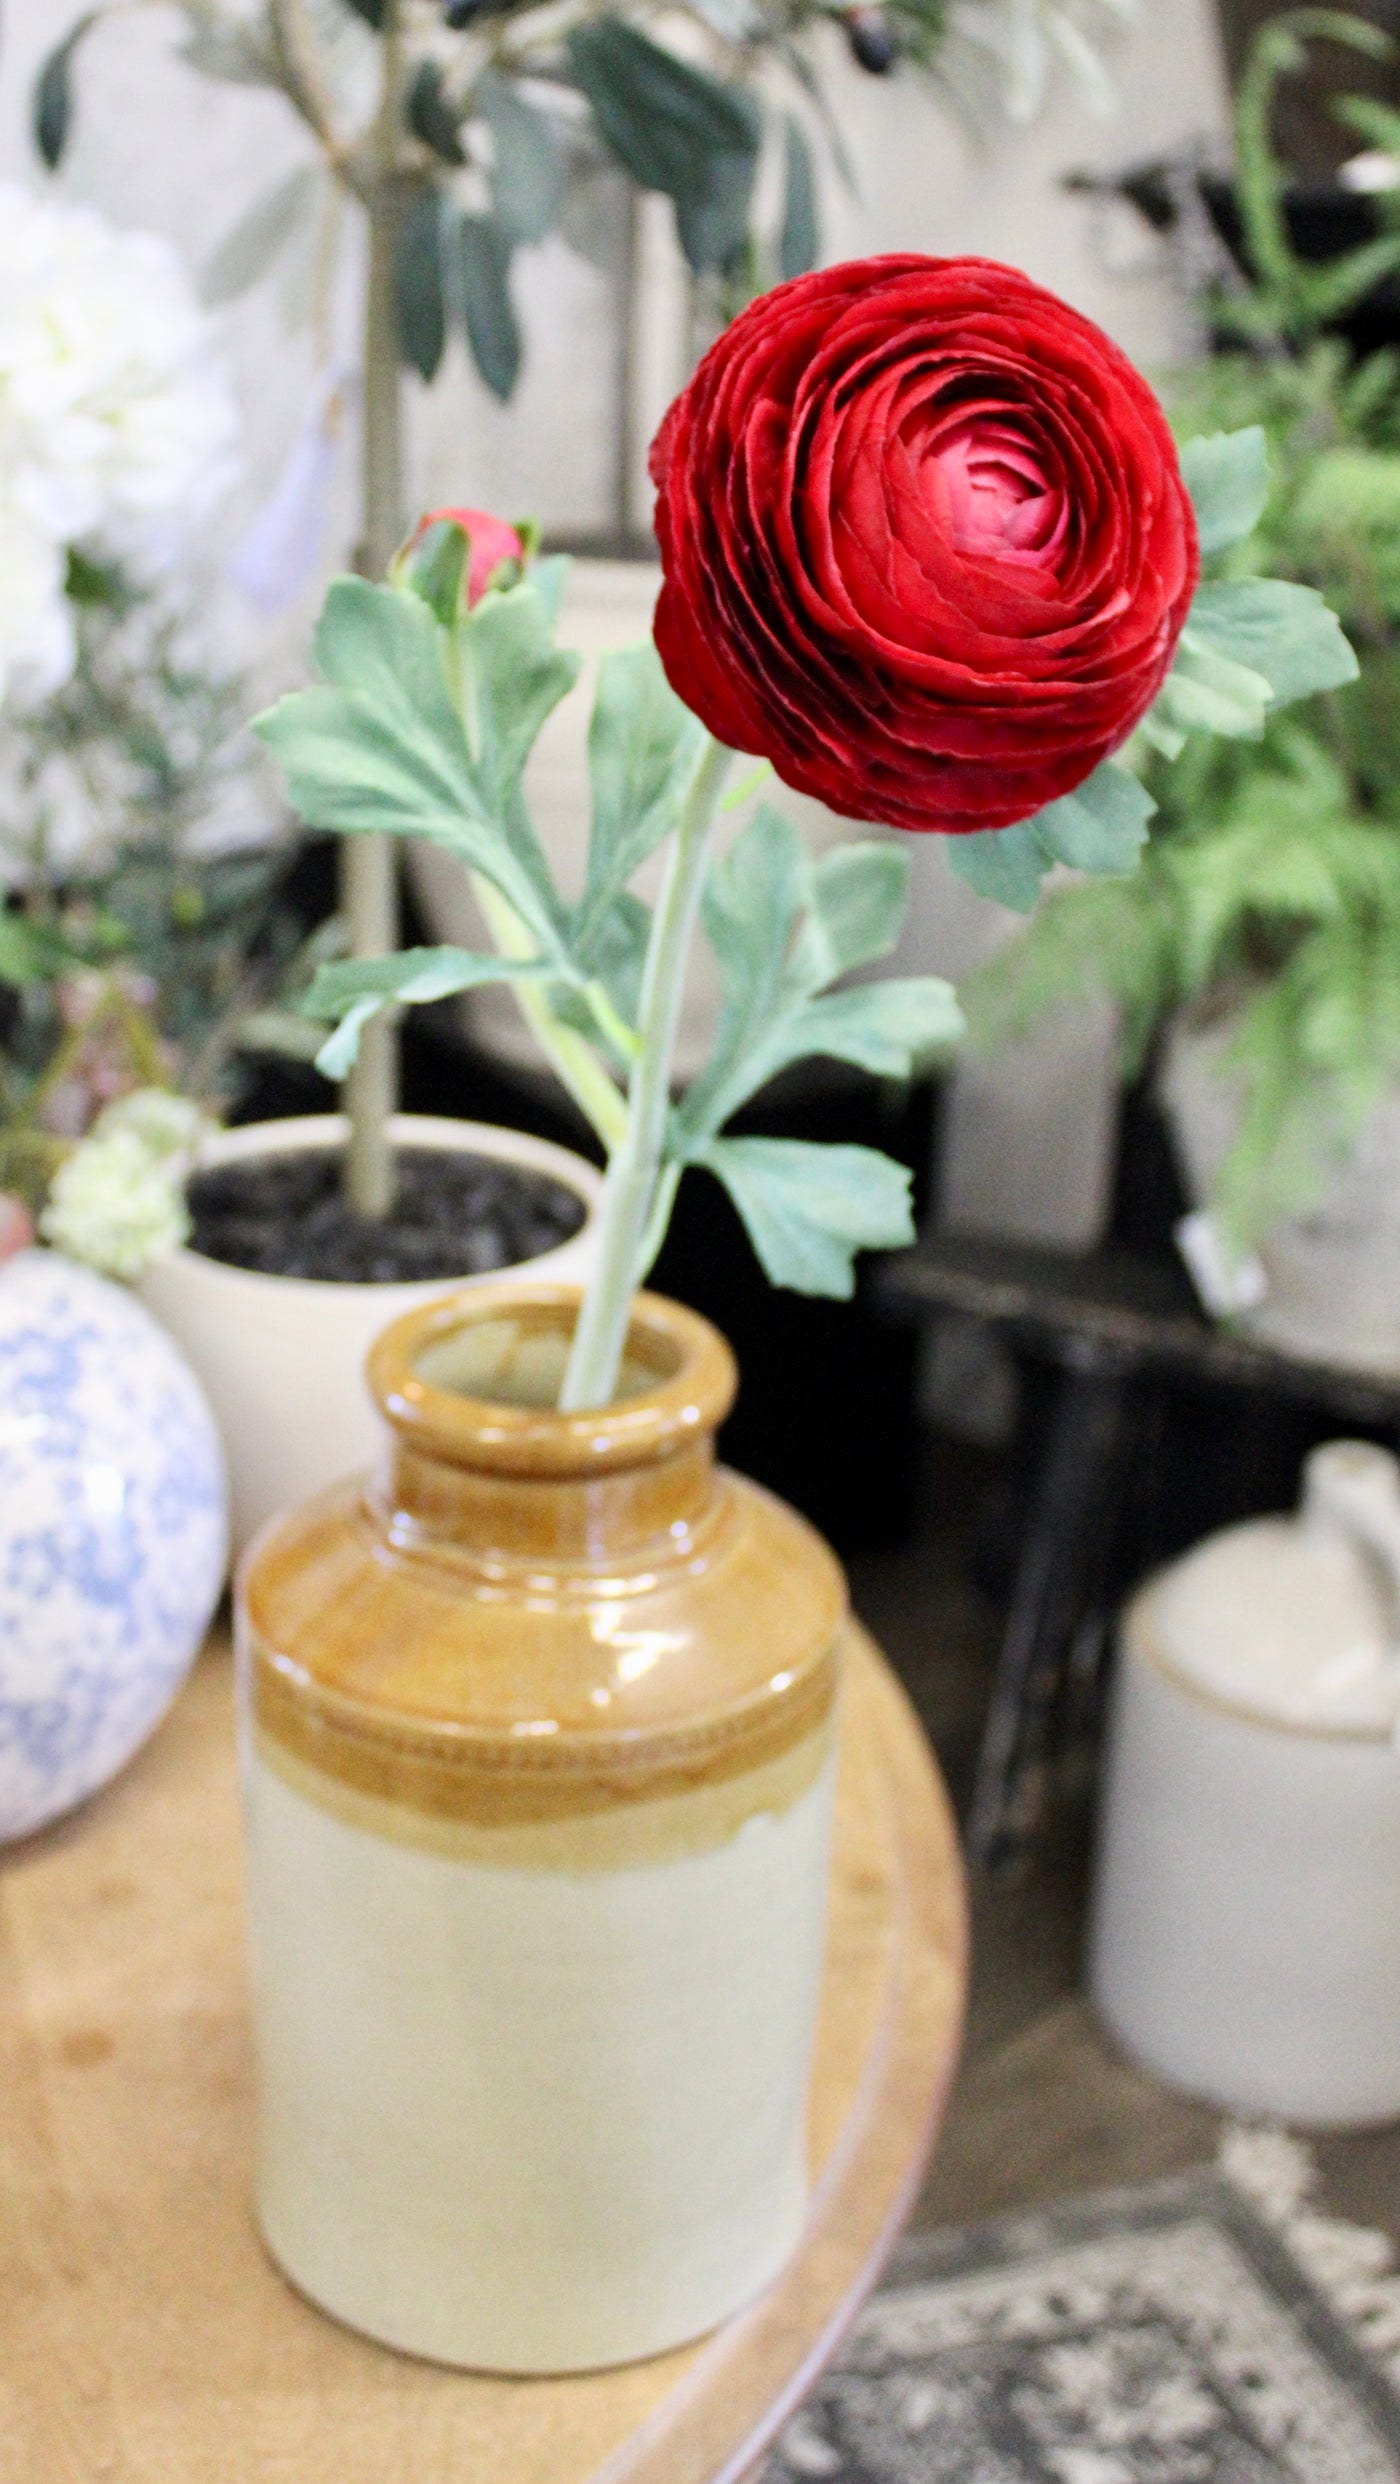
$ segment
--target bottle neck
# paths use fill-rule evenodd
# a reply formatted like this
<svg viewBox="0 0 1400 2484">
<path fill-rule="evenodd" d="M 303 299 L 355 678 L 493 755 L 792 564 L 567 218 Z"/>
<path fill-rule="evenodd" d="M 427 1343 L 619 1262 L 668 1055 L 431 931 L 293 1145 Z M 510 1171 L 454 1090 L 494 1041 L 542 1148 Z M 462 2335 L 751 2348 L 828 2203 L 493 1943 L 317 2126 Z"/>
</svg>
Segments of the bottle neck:
<svg viewBox="0 0 1400 2484">
<path fill-rule="evenodd" d="M 376 1517 L 397 1549 L 464 1559 L 513 1570 L 558 1563 L 605 1569 L 616 1561 L 685 1560 L 716 1515 L 719 1499 L 712 1432 L 689 1436 L 670 1453 L 611 1473 L 529 1477 L 461 1465 L 434 1454 L 420 1442 L 396 1441 L 371 1498 Z"/>
</svg>

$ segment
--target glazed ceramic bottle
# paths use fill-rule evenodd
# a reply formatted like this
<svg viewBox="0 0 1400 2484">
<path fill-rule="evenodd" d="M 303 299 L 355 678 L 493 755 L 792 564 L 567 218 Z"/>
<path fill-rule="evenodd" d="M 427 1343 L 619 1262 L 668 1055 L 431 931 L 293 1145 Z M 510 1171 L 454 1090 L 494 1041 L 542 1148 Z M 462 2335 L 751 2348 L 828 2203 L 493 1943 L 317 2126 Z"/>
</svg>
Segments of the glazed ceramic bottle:
<svg viewBox="0 0 1400 2484">
<path fill-rule="evenodd" d="M 552 1411 L 578 1298 L 573 1290 L 505 1285 L 454 1296 L 396 1322 L 371 1355 L 370 1382 L 394 1435 L 381 1477 L 334 1492 L 265 1532 L 245 1566 L 239 1601 L 254 1995 L 261 2080 L 258 2209 L 270 2251 L 302 2291 L 358 2330 L 437 2360 L 506 2372 L 563 2372 L 640 2358 L 702 2334 L 774 2277 L 798 2241 L 805 2210 L 804 2112 L 821 1967 L 844 1581 L 832 1554 L 792 1511 L 714 1464 L 714 1436 L 735 1388 L 729 1350 L 704 1320 L 652 1296 L 638 1298 L 619 1398 L 600 1414 Z"/>
</svg>

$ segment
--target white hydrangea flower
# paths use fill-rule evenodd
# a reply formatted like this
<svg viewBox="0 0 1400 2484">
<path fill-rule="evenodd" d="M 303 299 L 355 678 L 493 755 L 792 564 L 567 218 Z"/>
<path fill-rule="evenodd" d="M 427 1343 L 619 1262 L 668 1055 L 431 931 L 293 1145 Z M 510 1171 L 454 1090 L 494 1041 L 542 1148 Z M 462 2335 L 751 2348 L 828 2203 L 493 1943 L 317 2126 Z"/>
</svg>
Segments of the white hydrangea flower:
<svg viewBox="0 0 1400 2484">
<path fill-rule="evenodd" d="M 183 540 L 206 518 L 236 472 L 239 417 L 231 391 L 212 353 L 212 330 L 172 244 L 155 235 L 118 231 L 93 211 L 0 183 L 0 524 L 6 529 L 0 588 L 0 674 L 23 695 L 61 682 L 72 663 L 71 633 L 62 604 L 64 550 L 73 546 L 130 562 L 148 574 L 169 565 Z"/>
<path fill-rule="evenodd" d="M 203 1137 L 211 1125 L 196 1105 L 163 1090 L 146 1088 L 109 1105 L 55 1174 L 39 1225 L 43 1238 L 55 1248 L 109 1276 L 131 1282 L 157 1259 L 182 1244 L 190 1230 L 184 1191 Z"/>
<path fill-rule="evenodd" d="M 0 705 L 27 706 L 57 688 L 71 675 L 75 656 L 75 636 L 72 612 L 65 593 L 66 553 L 25 514 L 0 502 Z"/>
</svg>

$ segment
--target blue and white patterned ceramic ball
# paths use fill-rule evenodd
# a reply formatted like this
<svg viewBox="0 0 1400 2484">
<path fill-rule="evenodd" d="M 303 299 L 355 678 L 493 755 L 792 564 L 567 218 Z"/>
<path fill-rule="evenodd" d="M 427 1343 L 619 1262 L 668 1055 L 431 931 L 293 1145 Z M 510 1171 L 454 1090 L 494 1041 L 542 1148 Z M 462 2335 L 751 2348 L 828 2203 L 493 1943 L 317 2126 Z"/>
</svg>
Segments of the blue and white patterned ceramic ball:
<svg viewBox="0 0 1400 2484">
<path fill-rule="evenodd" d="M 48 1251 L 27 1250 L 0 1266 L 0 1841 L 20 1837 L 69 1810 L 113 1776 L 153 1731 L 195 1657 L 221 1591 L 226 1561 L 226 1491 L 221 1445 L 197 1382 L 162 1329 L 124 1289 Z"/>
</svg>

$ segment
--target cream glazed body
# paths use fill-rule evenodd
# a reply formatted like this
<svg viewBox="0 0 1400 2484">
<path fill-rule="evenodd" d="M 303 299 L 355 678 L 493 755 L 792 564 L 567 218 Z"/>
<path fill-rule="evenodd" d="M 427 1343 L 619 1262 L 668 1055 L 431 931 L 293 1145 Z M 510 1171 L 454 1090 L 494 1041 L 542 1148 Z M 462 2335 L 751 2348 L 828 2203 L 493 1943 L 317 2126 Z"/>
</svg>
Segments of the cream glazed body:
<svg viewBox="0 0 1400 2484">
<path fill-rule="evenodd" d="M 335 1493 L 266 1533 L 244 1567 L 239 1625 L 249 1833 L 249 1897 L 260 2079 L 258 2212 L 272 2254 L 312 2300 L 383 2342 L 447 2362 L 506 2372 L 563 2372 L 633 2360 L 701 2335 L 774 2278 L 800 2239 L 806 2205 L 805 2110 L 822 1961 L 843 1582 L 834 1558 L 795 1514 L 713 1464 L 713 1432 L 733 1393 L 728 1351 L 695 1315 L 642 1296 L 634 1317 L 623 1395 L 600 1415 L 547 1412 L 577 1301 L 569 1292 L 502 1285 L 400 1321 L 375 1352 L 372 1377 L 397 1438 L 380 1482 Z"/>
<path fill-rule="evenodd" d="M 242 1269 L 183 1247 L 155 1263 L 140 1282 L 140 1297 L 185 1354 L 203 1387 L 220 1429 L 229 1468 L 231 1543 L 236 1558 L 269 1518 L 372 1462 L 382 1431 L 364 1380 L 364 1361 L 376 1336 L 394 1319 L 475 1278 L 377 1284 L 327 1282 Z M 525 1133 L 445 1117 L 398 1115 L 389 1131 L 396 1147 L 475 1155 L 555 1181 L 579 1203 L 579 1229 L 557 1249 L 528 1264 L 528 1274 L 556 1282 L 585 1283 L 591 1268 L 601 1175 L 573 1152 Z M 343 1148 L 348 1126 L 340 1115 L 315 1115 L 218 1131 L 202 1151 L 201 1169 L 262 1160 L 283 1153 Z"/>
</svg>

